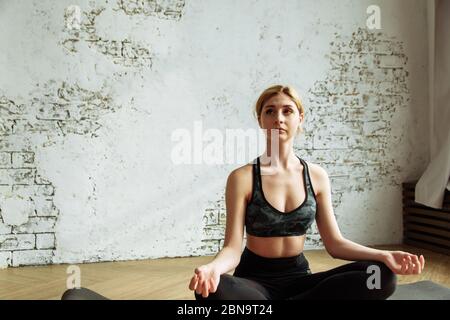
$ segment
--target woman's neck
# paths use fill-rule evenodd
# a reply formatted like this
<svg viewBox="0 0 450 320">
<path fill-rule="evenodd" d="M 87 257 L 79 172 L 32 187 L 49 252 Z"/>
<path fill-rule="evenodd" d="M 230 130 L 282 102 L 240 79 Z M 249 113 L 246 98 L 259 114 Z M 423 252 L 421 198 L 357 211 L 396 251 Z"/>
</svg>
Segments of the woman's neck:
<svg viewBox="0 0 450 320">
<path fill-rule="evenodd" d="M 288 140 L 290 141 L 282 142 L 278 143 L 278 145 L 273 145 L 267 140 L 266 150 L 261 156 L 261 163 L 272 167 L 276 167 L 286 169 L 293 163 L 297 163 L 298 161 L 294 152 L 292 140 Z"/>
</svg>

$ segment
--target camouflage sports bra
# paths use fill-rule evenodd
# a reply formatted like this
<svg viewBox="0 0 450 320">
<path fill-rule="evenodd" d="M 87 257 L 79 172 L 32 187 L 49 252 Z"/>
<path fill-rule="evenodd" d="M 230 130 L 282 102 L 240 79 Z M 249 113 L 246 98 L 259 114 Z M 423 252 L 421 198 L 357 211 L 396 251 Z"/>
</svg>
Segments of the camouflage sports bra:
<svg viewBox="0 0 450 320">
<path fill-rule="evenodd" d="M 271 205 L 266 199 L 263 192 L 260 168 L 260 160 L 258 156 L 256 163 L 253 163 L 253 187 L 251 199 L 247 206 L 245 220 L 246 232 L 251 235 L 262 237 L 293 236 L 304 235 L 315 219 L 316 211 L 316 200 L 309 173 L 308 167 L 305 161 L 297 156 L 303 166 L 303 183 L 306 193 L 305 200 L 300 206 L 293 210 L 285 213 L 278 210 Z"/>
</svg>

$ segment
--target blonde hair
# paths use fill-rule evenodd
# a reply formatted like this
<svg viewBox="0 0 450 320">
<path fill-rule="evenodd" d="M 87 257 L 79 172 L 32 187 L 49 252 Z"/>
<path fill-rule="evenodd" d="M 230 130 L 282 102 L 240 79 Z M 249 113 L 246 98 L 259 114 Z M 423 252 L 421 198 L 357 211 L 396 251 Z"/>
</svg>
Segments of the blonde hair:
<svg viewBox="0 0 450 320">
<path fill-rule="evenodd" d="M 259 97 L 256 103 L 254 112 L 258 121 L 260 118 L 263 106 L 269 99 L 278 94 L 282 93 L 288 96 L 296 105 L 299 111 L 299 113 L 304 115 L 304 108 L 300 98 L 297 92 L 292 86 L 274 85 L 264 90 Z M 303 127 L 299 126 L 297 134 L 304 132 Z"/>
</svg>

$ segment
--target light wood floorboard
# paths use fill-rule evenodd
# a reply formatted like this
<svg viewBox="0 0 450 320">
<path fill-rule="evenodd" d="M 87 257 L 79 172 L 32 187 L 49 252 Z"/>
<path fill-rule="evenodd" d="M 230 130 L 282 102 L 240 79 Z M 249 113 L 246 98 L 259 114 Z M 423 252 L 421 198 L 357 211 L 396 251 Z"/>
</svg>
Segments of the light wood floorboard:
<svg viewBox="0 0 450 320">
<path fill-rule="evenodd" d="M 188 283 L 195 267 L 211 261 L 214 257 L 209 256 L 205 257 L 167 258 L 160 259 L 131 261 L 78 264 L 81 270 L 81 286 L 95 291 L 111 299 L 186 299 L 190 300 L 194 298 L 192 292 L 188 288 Z M 66 290 L 67 270 L 68 265 L 62 263 L 61 265 L 17 267 L 0 270 L 0 299 L 60 299 L 62 294 Z M 398 276 L 398 283 L 408 283 L 423 280 L 431 280 L 437 283 L 450 287 L 450 256 L 419 248 L 403 245 L 395 245 L 391 246 L 376 246 L 376 248 L 392 250 L 401 250 L 424 255 L 426 259 L 426 266 L 421 275 Z M 331 258 L 325 250 L 306 250 L 305 255 L 309 262 L 313 273 L 327 270 L 349 262 Z"/>
</svg>

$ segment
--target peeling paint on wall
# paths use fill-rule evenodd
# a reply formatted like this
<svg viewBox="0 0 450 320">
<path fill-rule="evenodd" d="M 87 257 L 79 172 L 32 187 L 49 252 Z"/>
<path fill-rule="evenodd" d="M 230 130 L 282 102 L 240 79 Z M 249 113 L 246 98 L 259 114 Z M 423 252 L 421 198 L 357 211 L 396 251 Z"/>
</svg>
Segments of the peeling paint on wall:
<svg viewBox="0 0 450 320">
<path fill-rule="evenodd" d="M 126 67 L 146 67 L 151 68 L 152 64 L 152 56 L 151 51 L 148 47 L 138 43 L 129 39 L 111 40 L 113 39 L 104 39 L 96 33 L 96 20 L 106 8 L 96 8 L 83 12 L 83 17 L 81 21 L 80 29 L 71 28 L 67 28 L 68 22 L 74 18 L 66 13 L 65 18 L 66 22 L 64 31 L 67 36 L 61 43 L 64 49 L 69 53 L 77 53 L 79 42 L 87 43 L 88 46 L 106 57 L 114 63 L 122 65 Z"/>
<path fill-rule="evenodd" d="M 117 4 L 120 9 L 128 15 L 137 15 L 154 16 L 158 18 L 172 20 L 180 20 L 182 16 L 185 4 L 185 0 L 170 0 L 166 1 L 148 0 L 118 0 Z"/>
<path fill-rule="evenodd" d="M 18 103 L 4 95 L 0 97 L 0 143 L 0 247 L 1 259 L 0 264 L 14 266 L 30 264 L 51 264 L 56 248 L 55 228 L 60 212 L 54 203 L 55 189 L 52 183 L 39 173 L 39 163 L 35 163 L 35 152 L 40 148 L 44 148 L 71 134 L 86 135 L 92 138 L 98 137 L 98 131 L 101 127 L 101 116 L 117 111 L 118 106 L 114 105 L 110 96 L 101 92 L 87 90 L 76 84 L 71 85 L 65 82 L 50 81 L 37 87 L 30 100 L 24 103 Z M 91 196 L 95 197 L 95 183 Z"/>
<path fill-rule="evenodd" d="M 398 173 L 401 169 L 396 165 L 392 153 L 387 152 L 389 146 L 395 145 L 401 137 L 394 137 L 391 133 L 393 116 L 406 107 L 409 100 L 407 61 L 402 42 L 381 32 L 371 32 L 360 27 L 349 37 L 342 37 L 335 32 L 335 40 L 330 43 L 330 52 L 327 57 L 330 63 L 331 68 L 324 80 L 316 82 L 314 87 L 310 89 L 310 97 L 308 115 L 309 119 L 306 131 L 314 133 L 311 144 L 305 151 L 311 161 L 320 165 L 328 172 L 331 181 L 333 208 L 339 208 L 343 194 L 354 191 L 365 192 L 387 185 L 402 185 Z M 320 244 L 307 241 L 306 245 L 311 247 Z M 320 236 L 316 229 L 313 234 L 317 240 Z M 336 214 L 338 221 L 340 216 Z"/>
<path fill-rule="evenodd" d="M 220 199 L 212 203 L 210 208 L 206 209 L 204 214 L 202 223 L 204 224 L 202 239 L 202 246 L 198 250 L 197 254 L 204 255 L 210 255 L 215 254 L 223 247 L 223 243 L 225 234 L 226 214 L 224 194 Z"/>
</svg>

